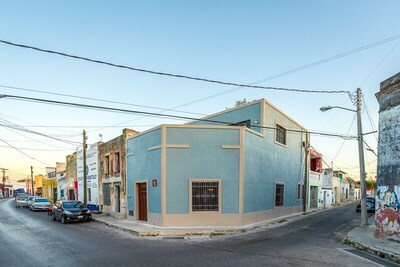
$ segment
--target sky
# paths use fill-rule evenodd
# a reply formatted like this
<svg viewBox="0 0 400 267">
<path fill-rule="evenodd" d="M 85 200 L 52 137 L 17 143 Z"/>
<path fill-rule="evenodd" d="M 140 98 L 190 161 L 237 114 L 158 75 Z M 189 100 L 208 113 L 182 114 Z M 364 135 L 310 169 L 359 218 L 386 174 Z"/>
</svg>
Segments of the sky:
<svg viewBox="0 0 400 267">
<path fill-rule="evenodd" d="M 47 49 L 136 68 L 235 83 L 310 90 L 342 90 L 354 93 L 360 87 L 363 94 L 363 110 L 362 114 L 363 132 L 377 131 L 378 125 L 378 104 L 375 96 L 381 82 L 399 72 L 400 32 L 400 1 L 172 1 L 9 1 L 2 0 L 0 4 L 0 40 Z M 229 86 L 151 74 L 108 66 L 12 46 L 0 43 L 0 94 L 14 95 L 150 112 L 170 114 L 199 118 L 232 107 L 237 100 L 252 100 L 265 98 L 309 130 L 351 136 L 357 133 L 355 113 L 337 109 L 320 113 L 321 106 L 337 106 L 356 109 L 347 94 L 300 93 Z M 44 174 L 46 166 L 55 166 L 55 162 L 65 162 L 65 156 L 78 150 L 84 128 L 88 135 L 88 143 L 110 140 L 121 134 L 124 127 L 142 131 L 166 123 L 185 123 L 181 120 L 101 111 L 0 98 L 0 168 L 7 168 L 6 174 L 13 183 L 30 175 L 30 166 L 34 167 L 34 174 Z M 311 135 L 311 146 L 324 156 L 324 162 L 348 173 L 357 180 L 359 176 L 357 141 L 334 137 Z M 367 178 L 376 176 L 376 155 L 366 150 L 365 155 Z M 337 58 L 333 57 L 395 36 L 392 40 Z M 368 145 L 377 153 L 377 134 L 370 134 L 364 137 Z M 314 66 L 309 64 L 332 58 Z M 75 97 L 94 98 L 105 101 L 84 99 Z M 292 70 L 298 70 L 284 75 L 275 76 Z"/>
</svg>

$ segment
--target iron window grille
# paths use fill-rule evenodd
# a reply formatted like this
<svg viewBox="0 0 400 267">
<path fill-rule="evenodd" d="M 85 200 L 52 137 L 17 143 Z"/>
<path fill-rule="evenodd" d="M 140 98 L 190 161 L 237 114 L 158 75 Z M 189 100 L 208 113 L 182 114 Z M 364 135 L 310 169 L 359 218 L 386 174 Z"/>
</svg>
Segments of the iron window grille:
<svg viewBox="0 0 400 267">
<path fill-rule="evenodd" d="M 281 144 L 286 145 L 286 138 L 287 130 L 281 126 L 277 124 L 276 125 L 276 142 L 280 143 Z"/>
<path fill-rule="evenodd" d="M 192 211 L 219 211 L 219 181 L 192 181 Z"/>
<path fill-rule="evenodd" d="M 282 184 L 276 184 L 275 187 L 275 206 L 283 206 L 284 204 L 284 185 Z"/>
<path fill-rule="evenodd" d="M 110 188 L 109 184 L 104 184 L 102 185 L 103 193 L 103 205 L 110 206 L 111 204 L 110 192 Z"/>
</svg>

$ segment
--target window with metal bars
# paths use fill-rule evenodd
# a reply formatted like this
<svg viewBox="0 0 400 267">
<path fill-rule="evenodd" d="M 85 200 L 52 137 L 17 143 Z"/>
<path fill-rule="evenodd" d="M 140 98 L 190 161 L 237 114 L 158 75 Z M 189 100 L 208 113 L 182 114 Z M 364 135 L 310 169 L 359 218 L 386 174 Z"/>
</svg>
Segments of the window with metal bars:
<svg viewBox="0 0 400 267">
<path fill-rule="evenodd" d="M 299 183 L 297 186 L 297 200 L 299 200 L 303 199 L 303 188 L 302 184 Z"/>
<path fill-rule="evenodd" d="M 276 125 L 276 142 L 280 143 L 281 144 L 286 145 L 286 138 L 287 130 L 281 126 L 277 124 Z"/>
<path fill-rule="evenodd" d="M 219 181 L 192 181 L 192 211 L 219 211 Z"/>
<path fill-rule="evenodd" d="M 275 206 L 284 206 L 284 184 L 275 184 Z"/>
<path fill-rule="evenodd" d="M 102 185 L 103 193 L 103 205 L 110 206 L 111 204 L 110 192 L 110 188 L 109 184 L 104 184 Z"/>
</svg>

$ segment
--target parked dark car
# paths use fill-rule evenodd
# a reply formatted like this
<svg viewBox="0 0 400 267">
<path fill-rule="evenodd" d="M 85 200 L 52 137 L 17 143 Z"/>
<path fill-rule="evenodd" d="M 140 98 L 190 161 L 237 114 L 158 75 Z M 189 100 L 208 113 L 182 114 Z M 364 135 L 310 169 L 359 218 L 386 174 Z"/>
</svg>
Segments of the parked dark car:
<svg viewBox="0 0 400 267">
<path fill-rule="evenodd" d="M 67 222 L 76 221 L 90 221 L 92 217 L 91 212 L 82 202 L 73 200 L 60 200 L 62 201 L 57 201 L 53 208 L 53 220 L 60 220 L 63 224 Z"/>
<path fill-rule="evenodd" d="M 366 197 L 366 201 L 367 211 L 369 213 L 375 213 L 375 197 Z M 356 207 L 356 212 L 361 212 L 361 201 Z"/>
</svg>

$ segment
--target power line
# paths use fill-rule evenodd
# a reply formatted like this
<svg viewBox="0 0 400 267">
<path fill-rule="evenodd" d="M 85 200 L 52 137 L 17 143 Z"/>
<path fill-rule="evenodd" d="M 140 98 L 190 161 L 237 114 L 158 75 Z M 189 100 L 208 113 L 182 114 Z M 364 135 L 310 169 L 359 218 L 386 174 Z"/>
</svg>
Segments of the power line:
<svg viewBox="0 0 400 267">
<path fill-rule="evenodd" d="M 77 142 L 66 140 L 51 136 L 38 132 L 31 130 L 21 126 L 15 124 L 4 119 L 0 119 L 1 120 L 6 122 L 10 124 L 4 127 L 12 128 L 13 129 L 30 133 L 38 135 L 52 139 L 58 141 L 66 143 L 75 146 L 80 144 L 81 143 Z"/>
<path fill-rule="evenodd" d="M 222 121 L 207 119 L 202 119 L 184 116 L 165 114 L 150 112 L 131 110 L 116 108 L 92 105 L 77 103 L 68 102 L 37 98 L 27 97 L 12 95 L 4 95 L 0 95 L 0 99 L 3 98 L 8 98 L 18 100 L 32 102 L 36 102 L 57 105 L 67 106 L 81 108 L 97 110 L 101 110 L 111 112 L 126 113 L 144 115 L 148 115 L 154 117 L 161 117 L 193 121 L 201 121 L 222 124 L 226 125 L 230 125 L 235 122 L 230 122 Z M 303 130 L 287 129 L 288 132 L 307 133 L 311 134 L 327 136 L 345 138 L 352 139 L 356 139 L 356 136 L 351 137 L 338 134 L 333 134 L 320 132 L 316 132 Z M 276 127 L 263 126 L 255 125 L 250 125 L 250 127 L 264 129 L 276 130 Z"/>
<path fill-rule="evenodd" d="M 139 125 L 126 125 L 122 126 L 112 125 L 20 125 L 21 127 L 40 128 L 80 128 L 78 129 L 87 128 L 91 128 L 110 127 L 154 127 L 158 125 L 154 124 L 150 124 L 144 125 L 146 124 L 143 124 Z M 9 126 L 6 124 L 0 124 L 0 126 Z"/>
<path fill-rule="evenodd" d="M 322 155 L 324 154 L 321 153 L 317 151 L 319 150 L 316 150 L 310 143 L 311 148 L 317 153 L 320 155 L 321 155 L 321 159 L 325 164 L 328 168 L 330 165 L 329 164 L 324 161 L 326 160 L 324 160 Z"/>
<path fill-rule="evenodd" d="M 335 161 L 341 150 L 346 140 L 347 139 L 344 139 L 339 149 L 333 159 L 333 161 Z M 354 123 L 356 117 L 356 113 L 353 118 L 353 121 L 351 123 L 346 135 L 348 135 Z"/>
<path fill-rule="evenodd" d="M 0 121 L 4 121 L 9 124 L 1 124 L 0 126 L 2 126 L 6 128 L 7 130 L 24 137 L 36 142 L 49 146 L 52 146 L 57 148 L 61 148 L 61 147 L 53 145 L 51 145 L 43 141 L 32 138 L 21 133 L 15 130 L 11 130 L 17 128 L 17 124 L 15 127 L 11 125 L 16 125 L 9 122 L 7 120 L 3 119 L 0 118 Z M 20 131 L 26 132 L 26 131 L 22 129 L 17 129 Z M 23 128 L 22 125 L 21 127 Z"/>
<path fill-rule="evenodd" d="M 396 35 L 389 38 L 373 43 L 364 46 L 333 56 L 304 65 L 278 74 L 261 79 L 250 84 L 251 85 L 255 85 L 274 79 L 284 76 L 306 69 L 325 63 L 329 62 L 354 53 L 360 52 L 373 47 L 390 42 L 399 38 L 400 38 L 400 35 Z M 219 96 L 233 92 L 242 89 L 242 87 L 237 87 L 227 91 L 218 93 L 195 100 L 169 109 L 167 110 L 172 110 L 200 102 Z M 349 97 L 354 105 L 356 102 L 355 95 L 352 95 L 348 92 Z M 126 121 L 125 123 L 131 121 Z"/>
<path fill-rule="evenodd" d="M 336 91 L 332 90 L 312 90 L 278 87 L 264 86 L 245 84 L 216 80 L 205 78 L 176 74 L 156 71 L 143 69 L 124 65 L 116 64 L 104 61 L 92 59 L 88 58 L 56 51 L 45 49 L 40 48 L 22 44 L 19 44 L 3 40 L 0 40 L 0 42 L 9 45 L 22 48 L 35 50 L 36 51 L 53 54 L 86 61 L 110 66 L 113 67 L 119 68 L 156 75 L 167 76 L 169 77 L 180 78 L 198 81 L 223 85 L 232 86 L 251 88 L 258 89 L 271 90 L 286 91 L 306 93 L 332 93 L 330 94 L 342 93 L 349 94 L 349 91 L 339 90 Z M 396 38 L 400 38 L 400 34 L 399 36 Z"/>
<path fill-rule="evenodd" d="M 376 134 L 377 130 L 376 132 L 376 126 L 372 119 L 372 117 L 366 104 L 366 102 L 363 95 L 362 94 L 363 100 L 363 101 L 367 115 L 368 118 L 371 125 L 371 129 L 375 132 L 374 135 L 374 136 L 376 140 L 377 142 L 378 140 L 378 138 Z"/>
<path fill-rule="evenodd" d="M 345 56 L 371 48 L 375 46 L 383 44 L 397 39 L 400 35 L 396 35 L 389 38 L 373 43 L 364 46 L 333 56 L 320 60 L 277 74 L 257 81 L 250 84 L 251 85 L 256 85 L 264 82 L 270 80 L 291 74 L 299 71 L 319 65 Z M 78 98 L 105 102 L 119 104 L 150 108 L 154 108 L 155 107 L 133 104 L 115 101 L 111 101 L 95 98 L 83 97 L 65 94 L 53 93 L 45 91 L 40 90 L 36 90 L 12 86 L 0 85 L 2 87 L 11 89 L 27 91 L 43 93 Z M 160 109 L 166 111 L 172 111 L 186 113 L 190 113 L 190 112 L 177 111 L 176 109 L 182 107 L 197 103 L 206 100 L 238 90 L 243 88 L 239 86 L 239 87 L 223 92 L 212 95 L 205 97 L 168 109 Z M 102 129 L 111 127 L 113 126 L 107 126 L 100 128 Z M 123 123 L 131 122 L 133 120 L 122 122 Z M 191 113 L 196 115 L 204 115 L 202 114 Z"/>
<path fill-rule="evenodd" d="M 366 145 L 368 149 L 367 150 L 371 152 L 376 156 L 378 155 L 375 153 L 375 152 L 368 144 L 364 139 L 363 141 L 365 145 Z"/>
<path fill-rule="evenodd" d="M 48 149 L 40 149 L 20 147 L 15 147 L 17 149 L 23 150 L 40 151 L 48 152 L 63 151 L 71 151 L 71 149 L 52 149 L 54 150 Z M 13 148 L 14 150 L 14 147 L 4 146 L 1 146 L 0 144 L 0 147 L 7 148 Z M 1 140 L 4 141 L 6 140 Z"/>
<path fill-rule="evenodd" d="M 391 49 L 383 58 L 376 66 L 367 76 L 364 80 L 360 85 L 359 88 L 362 87 L 362 86 L 373 74 L 383 63 L 387 58 L 396 48 L 400 43 L 400 41 L 396 43 Z"/>
<path fill-rule="evenodd" d="M 261 82 L 262 82 L 280 77 L 312 67 L 334 60 L 353 54 L 359 52 L 366 50 L 370 48 L 384 44 L 395 40 L 400 38 L 400 34 L 369 44 L 361 47 L 348 51 L 341 53 L 337 55 L 333 56 L 320 60 L 314 62 L 294 69 L 277 74 L 261 80 Z"/>
<path fill-rule="evenodd" d="M 118 101 L 106 100 L 97 98 L 80 96 L 68 94 L 50 92 L 42 90 L 38 90 L 27 88 L 18 87 L 5 85 L 0 85 L 0 87 L 10 89 L 23 91 L 39 93 L 53 95 L 67 97 L 80 99 L 96 101 L 107 103 L 124 105 L 128 106 L 132 106 L 145 108 L 163 110 L 169 111 L 169 109 L 150 106 L 130 103 Z M 183 111 L 174 110 L 175 112 L 196 115 L 205 115 L 205 114 Z"/>
<path fill-rule="evenodd" d="M 48 166 L 50 164 L 48 164 L 33 157 L 19 149 L 10 144 L 6 141 L 2 139 L 0 139 L 0 141 L 4 142 L 6 144 L 10 147 L 16 150 L 22 154 L 33 160 L 34 160 Z"/>
</svg>

